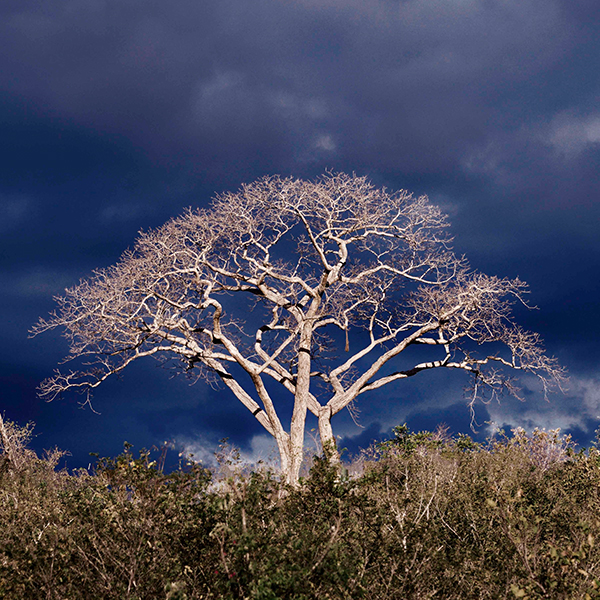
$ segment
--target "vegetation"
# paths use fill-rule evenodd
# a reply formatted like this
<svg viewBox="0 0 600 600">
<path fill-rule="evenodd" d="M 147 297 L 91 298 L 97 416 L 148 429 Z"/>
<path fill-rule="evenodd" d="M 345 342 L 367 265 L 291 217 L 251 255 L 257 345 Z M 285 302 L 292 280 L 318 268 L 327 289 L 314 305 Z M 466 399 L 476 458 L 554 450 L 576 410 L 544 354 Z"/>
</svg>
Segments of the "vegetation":
<svg viewBox="0 0 600 600">
<path fill-rule="evenodd" d="M 394 429 L 395 437 L 355 460 L 342 474 L 324 458 L 315 457 L 309 476 L 292 488 L 267 469 L 246 473 L 225 447 L 219 454 L 221 468 L 213 473 L 185 459 L 173 473 L 163 473 L 164 453 L 156 458 L 146 450 L 134 455 L 129 444 L 118 458 L 99 458 L 93 473 L 83 470 L 72 474 L 56 469 L 61 453 L 55 450 L 41 459 L 24 446 L 31 429 L 4 422 L 0 460 L 0 597 L 7 599 L 166 599 L 237 598 L 262 599 L 293 598 L 477 599 L 518 598 L 587 599 L 600 597 L 600 453 L 597 449 L 575 452 L 568 437 L 545 431 L 501 433 L 482 446 L 464 435 L 453 439 L 443 431 L 412 433 L 404 426 Z"/>
</svg>

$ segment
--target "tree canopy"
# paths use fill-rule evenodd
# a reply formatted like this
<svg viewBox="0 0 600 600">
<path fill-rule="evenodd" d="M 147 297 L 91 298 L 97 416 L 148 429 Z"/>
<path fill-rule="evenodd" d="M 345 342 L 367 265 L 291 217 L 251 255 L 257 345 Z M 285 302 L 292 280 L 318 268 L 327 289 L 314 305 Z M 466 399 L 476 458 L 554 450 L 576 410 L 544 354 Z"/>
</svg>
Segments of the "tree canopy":
<svg viewBox="0 0 600 600">
<path fill-rule="evenodd" d="M 58 373 L 41 384 L 40 395 L 51 398 L 68 389 L 90 390 L 142 357 L 174 358 L 181 371 L 200 378 L 217 377 L 277 441 L 283 472 L 290 483 L 296 483 L 303 455 L 307 410 L 317 416 L 322 446 L 333 461 L 337 456 L 330 418 L 368 392 L 427 370 L 443 368 L 464 370 L 472 376 L 471 408 L 484 391 L 519 393 L 510 374 L 519 370 L 536 375 L 546 390 L 564 376 L 555 359 L 547 357 L 538 335 L 524 330 L 512 319 L 511 304 L 524 301 L 527 288 L 523 281 L 488 276 L 470 269 L 465 259 L 453 254 L 446 216 L 425 197 L 375 188 L 366 178 L 331 172 L 314 181 L 269 176 L 217 197 L 208 209 L 192 209 L 155 230 L 141 233 L 133 249 L 126 251 L 115 266 L 101 270 L 57 298 L 58 310 L 35 326 L 34 333 L 56 328 L 62 329 L 70 345 L 70 359 L 82 359 L 82 369 Z M 407 350 L 418 345 L 430 348 L 430 360 L 413 360 Z M 281 407 L 292 404 L 293 412 L 288 428 L 281 421 Z"/>
</svg>

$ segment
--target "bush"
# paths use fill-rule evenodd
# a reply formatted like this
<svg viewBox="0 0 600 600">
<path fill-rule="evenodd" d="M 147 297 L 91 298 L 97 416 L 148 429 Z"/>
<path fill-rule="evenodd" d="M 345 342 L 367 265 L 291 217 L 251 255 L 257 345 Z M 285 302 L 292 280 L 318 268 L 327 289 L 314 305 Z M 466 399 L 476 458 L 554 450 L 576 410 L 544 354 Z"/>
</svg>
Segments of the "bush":
<svg viewBox="0 0 600 600">
<path fill-rule="evenodd" d="M 21 445 L 19 469 L 11 461 L 0 477 L 0 598 L 56 599 L 105 598 L 191 600 L 203 598 L 274 599 L 278 598 L 461 599 L 477 598 L 570 599 L 600 598 L 600 553 L 596 544 L 600 531 L 600 452 L 575 452 L 569 439 L 554 432 L 516 430 L 511 437 L 500 435 L 484 446 L 463 435 L 453 439 L 445 431 L 412 433 L 403 425 L 396 429 L 394 438 L 378 447 L 373 458 L 364 460 L 361 475 L 349 477 L 320 457 L 315 457 L 311 471 L 298 488 L 287 488 L 271 470 L 246 473 L 236 467 L 235 454 L 227 456 L 220 473 L 212 473 L 186 460 L 172 474 L 161 471 L 162 460 L 143 450 L 135 457 L 129 444 L 119 457 L 99 459 L 93 473 L 84 470 L 72 474 L 56 469 L 61 455 L 57 450 L 40 459 Z M 19 427 L 6 422 L 5 429 L 17 434 Z"/>
</svg>

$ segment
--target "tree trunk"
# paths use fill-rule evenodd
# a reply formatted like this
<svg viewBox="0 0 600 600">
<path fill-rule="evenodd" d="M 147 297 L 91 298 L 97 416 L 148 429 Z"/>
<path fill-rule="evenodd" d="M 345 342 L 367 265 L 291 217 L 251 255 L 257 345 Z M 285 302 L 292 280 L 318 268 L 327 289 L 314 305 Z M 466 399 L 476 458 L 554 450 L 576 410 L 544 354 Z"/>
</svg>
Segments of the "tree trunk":
<svg viewBox="0 0 600 600">
<path fill-rule="evenodd" d="M 289 438 L 283 441 L 275 437 L 277 443 L 280 456 L 280 464 L 281 472 L 286 475 L 286 480 L 289 484 L 289 479 L 291 471 L 291 466 L 290 443 Z"/>
<path fill-rule="evenodd" d="M 332 465 L 340 465 L 340 458 L 335 438 L 332 431 L 331 422 L 332 412 L 330 406 L 325 406 L 321 408 L 318 421 L 319 429 L 319 433 L 324 455 Z"/>
<path fill-rule="evenodd" d="M 295 436 L 290 435 L 289 442 L 289 461 L 287 470 L 283 470 L 286 476 L 286 482 L 293 487 L 297 487 L 299 484 L 299 478 L 303 457 L 303 451 L 304 441 L 303 437 Z"/>
<path fill-rule="evenodd" d="M 311 364 L 311 349 L 313 329 L 313 320 L 321 300 L 315 298 L 312 302 L 306 318 L 302 324 L 300 335 L 298 355 L 298 368 L 293 412 L 290 433 L 290 454 L 291 462 L 288 482 L 292 485 L 298 484 L 300 470 L 304 455 L 304 447 L 305 425 L 307 412 L 308 398 L 310 391 L 311 378 L 310 374 Z"/>
</svg>

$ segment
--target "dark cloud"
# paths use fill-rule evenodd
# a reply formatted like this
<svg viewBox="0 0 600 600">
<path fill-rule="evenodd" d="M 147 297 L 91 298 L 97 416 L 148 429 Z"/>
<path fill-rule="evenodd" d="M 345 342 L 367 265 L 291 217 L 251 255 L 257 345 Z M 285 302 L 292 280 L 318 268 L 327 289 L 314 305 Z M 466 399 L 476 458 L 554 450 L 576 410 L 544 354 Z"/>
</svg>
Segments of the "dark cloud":
<svg viewBox="0 0 600 600">
<path fill-rule="evenodd" d="M 123 426 L 114 430 L 109 421 L 68 412 L 69 402 L 38 408 L 33 389 L 66 351 L 58 337 L 27 341 L 26 330 L 53 306 L 50 297 L 97 268 L 113 263 L 141 229 L 157 226 L 189 205 L 205 205 L 213 194 L 270 173 L 312 177 L 330 168 L 370 175 L 376 184 L 427 193 L 451 215 L 457 246 L 481 271 L 529 280 L 538 311 L 519 313 L 524 324 L 543 333 L 549 347 L 575 375 L 576 385 L 551 416 L 531 401 L 523 405 L 504 404 L 516 419 L 565 422 L 583 435 L 590 430 L 598 401 L 592 392 L 600 357 L 595 341 L 600 333 L 595 311 L 600 290 L 598 250 L 600 139 L 599 93 L 600 11 L 592 0 L 433 0 L 300 0 L 295 2 L 223 0 L 159 2 L 155 0 L 5 0 L 0 6 L 0 176 L 0 306 L 3 316 L 1 409 L 14 418 L 39 418 L 49 440 L 78 452 L 117 437 L 153 440 L 171 427 L 174 436 L 197 432 L 208 444 L 228 431 L 247 450 L 256 431 L 239 406 L 190 405 L 200 389 L 172 383 L 163 371 L 148 368 L 143 374 L 154 409 L 126 399 L 137 387 L 128 379 L 97 394 L 102 405 L 120 407 L 113 415 Z M 434 377 L 362 403 L 366 438 L 404 419 L 414 419 L 415 427 L 432 428 L 436 420 L 464 430 L 469 413 L 456 405 L 463 383 Z M 67 434 L 70 418 L 97 431 L 89 436 Z M 340 427 L 350 440 L 351 425 L 340 416 Z M 588 420 L 573 420 L 579 410 Z"/>
<path fill-rule="evenodd" d="M 290 169 L 299 155 L 317 160 L 319 136 L 330 135 L 338 158 L 381 168 L 426 172 L 455 169 L 466 144 L 480 144 L 495 130 L 515 129 L 526 118 L 556 107 L 557 100 L 545 90 L 558 88 L 555 78 L 566 60 L 577 50 L 583 25 L 568 18 L 558 2 L 485 3 L 481 2 L 296 2 L 191 2 L 187 0 L 166 6 L 156 2 L 60 2 L 42 5 L 26 2 L 4 8 L 4 89 L 18 97 L 25 97 L 99 130 L 128 136 L 156 159 L 168 164 L 176 155 L 211 161 L 212 157 L 231 161 L 237 155 L 259 148 L 274 161 L 267 166 Z M 381 150 L 374 165 L 373 149 Z"/>
</svg>

